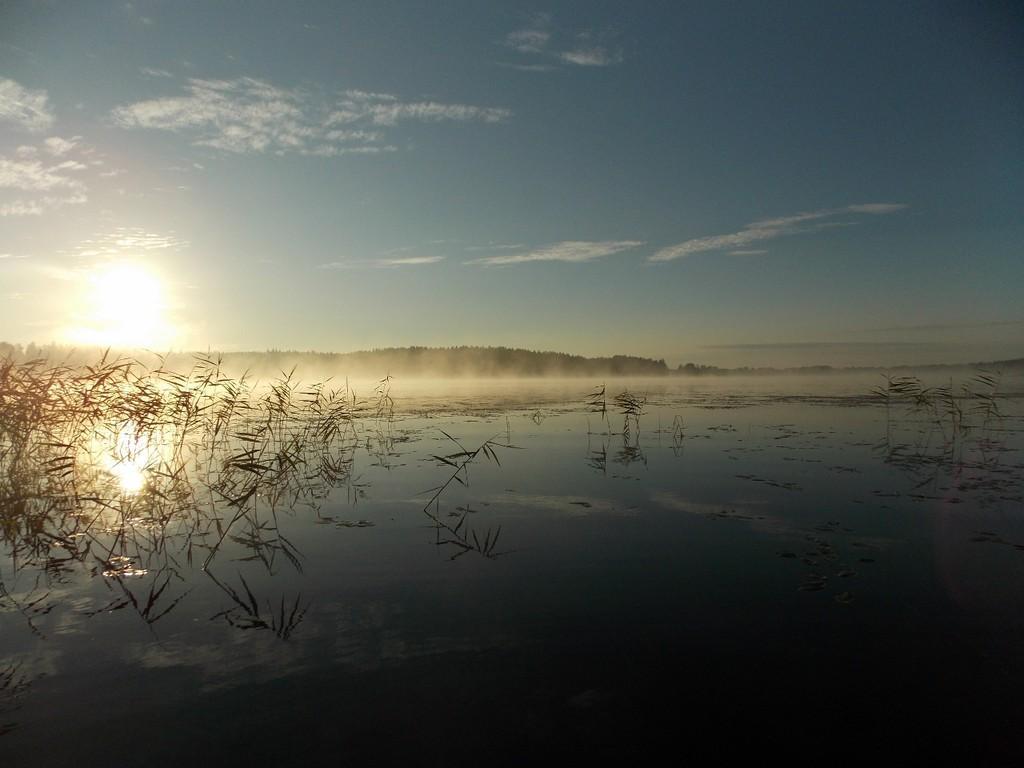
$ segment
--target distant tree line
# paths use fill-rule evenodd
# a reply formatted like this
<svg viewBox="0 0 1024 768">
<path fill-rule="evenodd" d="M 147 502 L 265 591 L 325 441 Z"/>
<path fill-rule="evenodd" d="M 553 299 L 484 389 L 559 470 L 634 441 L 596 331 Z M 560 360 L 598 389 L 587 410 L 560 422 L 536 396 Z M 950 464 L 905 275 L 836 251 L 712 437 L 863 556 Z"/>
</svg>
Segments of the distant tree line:
<svg viewBox="0 0 1024 768">
<path fill-rule="evenodd" d="M 665 360 L 623 355 L 592 358 L 564 353 L 500 347 L 461 346 L 451 347 L 415 347 L 382 348 L 350 353 L 328 353 L 269 350 L 259 355 L 259 364 L 281 369 L 312 362 L 356 374 L 385 372 L 395 376 L 426 375 L 442 377 L 496 377 L 585 376 L 605 375 L 618 376 L 662 376 L 671 373 Z M 230 353 L 225 355 L 225 361 L 252 356 L 248 353 Z"/>
<path fill-rule="evenodd" d="M 808 366 L 793 368 L 725 368 L 688 362 L 669 369 L 665 360 L 626 355 L 588 357 L 557 352 L 528 350 L 519 348 L 471 346 L 437 347 L 411 346 L 342 353 L 272 349 L 261 352 L 230 352 L 221 354 L 226 369 L 236 375 L 245 369 L 260 377 L 273 376 L 296 367 L 303 373 L 378 378 L 387 375 L 406 377 L 558 377 L 635 376 L 768 375 L 782 373 L 801 374 L 882 370 L 918 370 L 966 367 L 980 367 L 990 369 L 1024 369 L 1024 358 L 958 365 L 934 365 L 836 368 L 829 366 Z M 69 365 L 93 364 L 104 354 L 104 349 L 71 347 L 54 344 L 43 345 L 0 342 L 0 360 L 9 359 L 19 362 L 40 358 Z M 178 370 L 191 368 L 194 356 L 189 352 L 173 352 L 158 357 L 168 367 Z M 151 366 L 160 361 L 153 352 L 123 352 Z"/>
</svg>

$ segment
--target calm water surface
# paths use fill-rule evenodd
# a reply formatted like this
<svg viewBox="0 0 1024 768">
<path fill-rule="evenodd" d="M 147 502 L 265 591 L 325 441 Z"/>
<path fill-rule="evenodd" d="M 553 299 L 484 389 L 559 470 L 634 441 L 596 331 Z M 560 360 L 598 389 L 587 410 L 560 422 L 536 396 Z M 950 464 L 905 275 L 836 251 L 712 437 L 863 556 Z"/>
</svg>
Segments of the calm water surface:
<svg viewBox="0 0 1024 768">
<path fill-rule="evenodd" d="M 721 758 L 745 752 L 797 760 L 930 754 L 1007 764 L 1024 755 L 1024 418 L 1011 381 L 1000 417 L 961 435 L 904 406 L 888 409 L 862 396 L 876 381 L 751 381 L 712 384 L 679 382 L 608 384 L 609 396 L 625 386 L 648 391 L 648 405 L 626 435 L 614 405 L 606 421 L 584 405 L 590 382 L 395 385 L 396 416 L 360 424 L 347 470 L 328 492 L 271 508 L 262 500 L 241 520 L 230 510 L 212 514 L 213 538 L 227 531 L 216 555 L 191 548 L 198 534 L 182 521 L 95 523 L 89 555 L 60 564 L 61 541 L 30 557 L 8 531 L 0 569 L 0 747 L 11 765 L 129 762 L 154 765 L 263 759 L 284 763 L 519 763 L 543 757 L 643 756 L 666 744 L 677 757 Z M 424 512 L 433 489 L 450 480 L 458 444 L 471 451 L 490 439 L 495 457 L 479 454 Z"/>
</svg>

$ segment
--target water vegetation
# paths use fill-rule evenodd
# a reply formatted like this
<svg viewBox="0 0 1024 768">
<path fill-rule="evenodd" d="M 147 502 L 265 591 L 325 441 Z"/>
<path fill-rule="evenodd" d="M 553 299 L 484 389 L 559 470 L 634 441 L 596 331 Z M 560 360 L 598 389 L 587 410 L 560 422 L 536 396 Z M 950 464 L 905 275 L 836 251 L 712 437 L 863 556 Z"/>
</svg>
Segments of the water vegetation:
<svg viewBox="0 0 1024 768">
<path fill-rule="evenodd" d="M 499 443 L 496 438 L 490 438 L 470 451 L 456 438 L 441 429 L 442 434 L 460 450 L 444 455 L 434 455 L 432 459 L 453 470 L 444 482 L 428 491 L 431 495 L 422 510 L 434 524 L 436 535 L 435 544 L 440 548 L 448 547 L 453 549 L 450 559 L 455 559 L 470 552 L 476 552 L 487 558 L 494 559 L 503 553 L 496 549 L 501 532 L 501 525 L 480 531 L 466 521 L 473 511 L 468 504 L 446 515 L 441 513 L 441 497 L 453 483 L 469 487 L 469 468 L 480 456 L 500 467 L 501 463 L 496 449 L 515 449 L 510 443 Z"/>
<path fill-rule="evenodd" d="M 988 505 L 1019 498 L 1019 467 L 1004 460 L 1012 451 L 1005 442 L 1012 429 L 1007 425 L 999 372 L 980 370 L 957 387 L 951 379 L 948 384 L 929 386 L 916 376 L 884 376 L 884 383 L 872 389 L 872 395 L 885 409 L 885 435 L 874 448 L 885 462 L 899 468 L 914 479 L 911 497 L 921 500 L 942 498 L 952 503 L 959 503 L 961 492 L 982 491 L 981 503 Z"/>
<path fill-rule="evenodd" d="M 493 641 L 489 632 L 538 638 L 530 624 L 488 609 L 481 590 L 496 585 L 532 611 L 533 600 L 585 616 L 604 600 L 628 622 L 648 603 L 647 626 L 659 626 L 666 596 L 713 620 L 716 611 L 771 605 L 781 621 L 803 618 L 822 626 L 873 611 L 888 600 L 885 589 L 917 584 L 907 541 L 917 542 L 908 509 L 928 520 L 944 515 L 948 546 L 987 550 L 986 570 L 1012 586 L 1024 540 L 1012 514 L 1021 501 L 1019 399 L 999 375 L 979 372 L 963 384 L 931 385 L 920 379 L 886 377 L 874 393 L 803 397 L 658 389 L 653 397 L 609 381 L 587 391 L 582 384 L 559 401 L 446 405 L 443 419 L 396 400 L 390 375 L 356 391 L 347 381 L 303 383 L 291 369 L 265 380 L 229 374 L 216 356 L 197 356 L 186 370 L 108 355 L 84 366 L 7 360 L 0 367 L 0 612 L 18 655 L 0 661 L 0 736 L 18 726 L 32 740 L 40 726 L 35 703 L 53 695 L 32 655 L 49 646 L 78 647 L 73 632 L 112 633 L 134 645 L 184 649 L 176 664 L 197 664 L 203 648 L 224 645 L 271 668 L 293 655 L 315 675 L 338 681 L 339 668 L 362 656 L 399 674 L 396 652 L 423 653 L 421 669 L 435 669 L 442 651 L 460 664 Z M 217 657 L 218 674 L 238 685 L 252 681 L 253 666 L 233 668 Z M 466 637 L 447 638 L 454 614 L 464 616 Z M 714 599 L 685 603 L 692 584 Z M 337 536 L 320 552 L 309 548 L 327 532 Z M 323 640 L 337 636 L 340 650 L 332 657 Z M 960 511 L 975 517 L 955 528 Z"/>
<path fill-rule="evenodd" d="M 317 522 L 357 528 L 373 525 L 367 521 L 339 521 L 321 513 L 321 505 L 334 490 L 345 488 L 353 507 L 366 487 L 353 473 L 355 452 L 361 448 L 385 469 L 396 453 L 395 445 L 408 437 L 397 433 L 390 375 L 379 381 L 366 398 L 360 398 L 347 383 L 301 383 L 290 370 L 264 382 L 226 375 L 221 358 L 198 354 L 186 371 L 106 354 L 84 367 L 33 360 L 0 359 L 0 543 L 11 558 L 13 579 L 27 573 L 33 588 L 9 591 L 0 577 L 0 604 L 20 614 L 31 631 L 41 635 L 37 620 L 52 609 L 59 593 L 83 573 L 104 578 L 112 597 L 89 614 L 129 610 L 150 626 L 172 613 L 191 592 L 183 572 L 198 569 L 224 594 L 228 605 L 213 617 L 241 630 L 265 630 L 286 641 L 301 623 L 310 605 L 301 594 L 259 599 L 241 571 L 233 579 L 219 574 L 218 554 L 230 543 L 230 563 L 251 563 L 270 576 L 285 568 L 301 573 L 304 559 L 282 521 L 306 508 Z M 501 529 L 477 531 L 463 511 L 456 522 L 441 514 L 441 495 L 451 483 L 467 484 L 469 465 L 479 456 L 497 463 L 496 443 L 491 440 L 471 451 L 462 450 L 439 459 L 455 473 L 434 491 L 424 510 L 442 545 L 495 558 Z"/>
</svg>

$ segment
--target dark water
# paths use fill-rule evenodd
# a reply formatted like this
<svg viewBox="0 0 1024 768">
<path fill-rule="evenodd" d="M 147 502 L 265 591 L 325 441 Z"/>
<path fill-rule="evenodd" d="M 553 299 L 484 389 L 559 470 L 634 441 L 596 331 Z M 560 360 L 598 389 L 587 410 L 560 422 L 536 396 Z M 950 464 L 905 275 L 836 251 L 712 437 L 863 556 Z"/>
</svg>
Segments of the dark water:
<svg viewBox="0 0 1024 768">
<path fill-rule="evenodd" d="M 525 391 L 454 389 L 401 397 L 395 419 L 362 424 L 349 472 L 326 497 L 257 508 L 233 527 L 204 569 L 205 552 L 189 557 L 190 528 L 180 521 L 124 526 L 100 521 L 91 532 L 107 549 L 59 566 L 60 542 L 42 559 L 14 551 L 8 532 L 0 604 L 0 745 L 8 765 L 269 761 L 273 764 L 509 764 L 545 758 L 647 760 L 667 746 L 674 759 L 749 756 L 806 762 L 925 755 L 1007 765 L 1024 756 L 1024 428 L 1020 397 L 1004 398 L 1001 417 L 960 433 L 904 406 L 887 410 L 847 389 L 812 396 L 747 387 L 713 391 L 657 386 L 629 435 L 614 412 L 605 423 L 582 404 L 587 385 L 562 384 Z M 459 452 L 452 438 L 470 451 L 493 438 L 494 458 L 480 452 L 424 513 L 430 491 L 452 477 L 453 467 L 434 458 Z"/>
</svg>

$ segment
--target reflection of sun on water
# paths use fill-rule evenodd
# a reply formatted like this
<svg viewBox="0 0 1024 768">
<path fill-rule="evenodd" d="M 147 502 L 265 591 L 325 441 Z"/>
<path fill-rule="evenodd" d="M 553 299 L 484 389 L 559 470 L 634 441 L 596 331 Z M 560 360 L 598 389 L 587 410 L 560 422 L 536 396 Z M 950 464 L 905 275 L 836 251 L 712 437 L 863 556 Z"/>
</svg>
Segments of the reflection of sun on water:
<svg viewBox="0 0 1024 768">
<path fill-rule="evenodd" d="M 105 466 L 108 472 L 115 477 L 124 494 L 133 495 L 142 490 L 146 482 L 146 473 L 158 458 L 158 451 L 148 435 L 137 433 L 135 423 L 128 422 L 119 429 L 113 444 L 104 452 Z"/>
<path fill-rule="evenodd" d="M 122 263 L 99 268 L 87 277 L 87 291 L 82 298 L 81 313 L 68 333 L 70 340 L 77 343 L 125 348 L 138 347 L 158 347 L 172 342 L 173 330 L 165 319 L 166 300 L 160 280 L 151 272 L 136 264 Z"/>
</svg>

